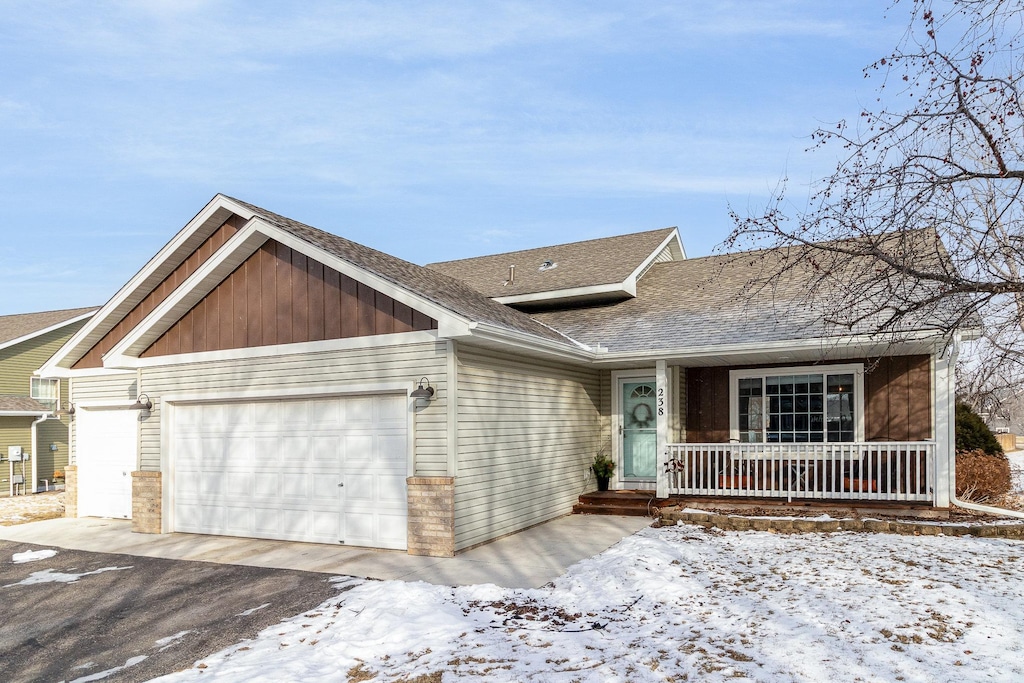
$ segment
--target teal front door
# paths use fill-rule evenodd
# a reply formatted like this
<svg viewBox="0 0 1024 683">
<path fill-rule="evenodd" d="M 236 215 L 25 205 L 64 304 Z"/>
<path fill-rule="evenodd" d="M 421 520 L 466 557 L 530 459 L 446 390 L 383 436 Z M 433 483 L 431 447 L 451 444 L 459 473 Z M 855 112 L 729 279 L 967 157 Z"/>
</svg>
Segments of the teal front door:
<svg viewBox="0 0 1024 683">
<path fill-rule="evenodd" d="M 628 480 L 654 480 L 656 476 L 657 451 L 656 384 L 654 380 L 644 381 L 625 381 L 621 381 L 621 430 L 622 478 Z"/>
</svg>

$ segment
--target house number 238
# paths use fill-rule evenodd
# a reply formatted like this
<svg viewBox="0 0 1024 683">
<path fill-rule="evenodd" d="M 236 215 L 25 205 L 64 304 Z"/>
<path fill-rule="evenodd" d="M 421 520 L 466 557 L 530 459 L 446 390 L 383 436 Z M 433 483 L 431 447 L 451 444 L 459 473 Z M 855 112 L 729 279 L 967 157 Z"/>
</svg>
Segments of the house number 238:
<svg viewBox="0 0 1024 683">
<path fill-rule="evenodd" d="M 665 391 L 662 387 L 657 390 L 657 414 L 662 417 L 665 413 L 665 395 L 664 397 Z"/>
</svg>

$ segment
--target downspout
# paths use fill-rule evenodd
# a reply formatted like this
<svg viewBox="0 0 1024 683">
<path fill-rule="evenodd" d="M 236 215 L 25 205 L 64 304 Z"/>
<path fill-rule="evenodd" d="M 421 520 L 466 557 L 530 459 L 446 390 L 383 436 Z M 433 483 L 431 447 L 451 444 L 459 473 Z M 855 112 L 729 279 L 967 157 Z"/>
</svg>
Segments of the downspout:
<svg viewBox="0 0 1024 683">
<path fill-rule="evenodd" d="M 953 456 L 950 461 L 949 494 L 951 504 L 969 510 L 997 516 L 1024 519 L 1024 512 L 964 501 L 956 498 L 956 469 L 955 446 L 955 397 L 949 410 L 950 415 L 948 440 Z M 950 366 L 955 367 L 959 351 L 959 337 L 954 337 L 950 350 Z M 948 387 L 945 393 L 947 401 L 953 394 Z"/>
<path fill-rule="evenodd" d="M 41 417 L 33 422 L 30 429 L 31 441 L 31 459 L 32 493 L 36 493 L 38 479 L 37 464 L 37 425 L 53 417 L 50 413 L 44 413 Z M 25 493 L 29 493 L 27 485 L 23 484 Z"/>
</svg>

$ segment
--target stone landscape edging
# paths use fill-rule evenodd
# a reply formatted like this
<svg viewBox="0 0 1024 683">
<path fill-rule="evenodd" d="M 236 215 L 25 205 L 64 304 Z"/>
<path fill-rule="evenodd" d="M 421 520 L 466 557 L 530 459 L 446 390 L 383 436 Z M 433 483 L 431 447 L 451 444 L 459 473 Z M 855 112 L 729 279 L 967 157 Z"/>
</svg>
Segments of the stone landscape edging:
<svg viewBox="0 0 1024 683">
<path fill-rule="evenodd" d="M 770 531 L 781 533 L 802 533 L 846 531 L 920 535 L 966 536 L 1017 539 L 1024 538 L 1024 524 L 995 525 L 991 524 L 958 524 L 950 523 L 930 524 L 872 519 L 831 519 L 827 520 L 791 518 L 757 518 L 701 512 L 663 511 L 661 517 L 662 525 L 682 522 L 708 528 L 716 527 L 723 530 L 747 530 Z"/>
</svg>

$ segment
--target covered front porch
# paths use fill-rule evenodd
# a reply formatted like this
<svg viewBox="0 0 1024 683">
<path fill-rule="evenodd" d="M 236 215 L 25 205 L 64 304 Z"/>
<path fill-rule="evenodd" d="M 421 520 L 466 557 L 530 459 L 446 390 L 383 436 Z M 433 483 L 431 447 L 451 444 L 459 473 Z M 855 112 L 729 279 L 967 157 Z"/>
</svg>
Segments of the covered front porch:
<svg viewBox="0 0 1024 683">
<path fill-rule="evenodd" d="M 798 359 L 784 364 L 769 356 L 749 356 L 732 365 L 699 365 L 691 358 L 674 365 L 660 359 L 649 369 L 614 370 L 609 373 L 611 452 L 617 468 L 612 490 L 647 490 L 657 499 L 749 500 L 781 504 L 842 503 L 848 505 L 949 508 L 952 476 L 953 404 L 951 359 L 938 349 L 927 355 L 915 348 L 916 355 L 850 358 L 826 362 Z"/>
<path fill-rule="evenodd" d="M 666 444 L 665 476 L 668 496 L 755 497 L 782 499 L 788 502 L 803 499 L 859 501 L 933 502 L 935 489 L 935 444 L 931 442 L 845 442 L 841 443 L 698 443 Z"/>
</svg>

